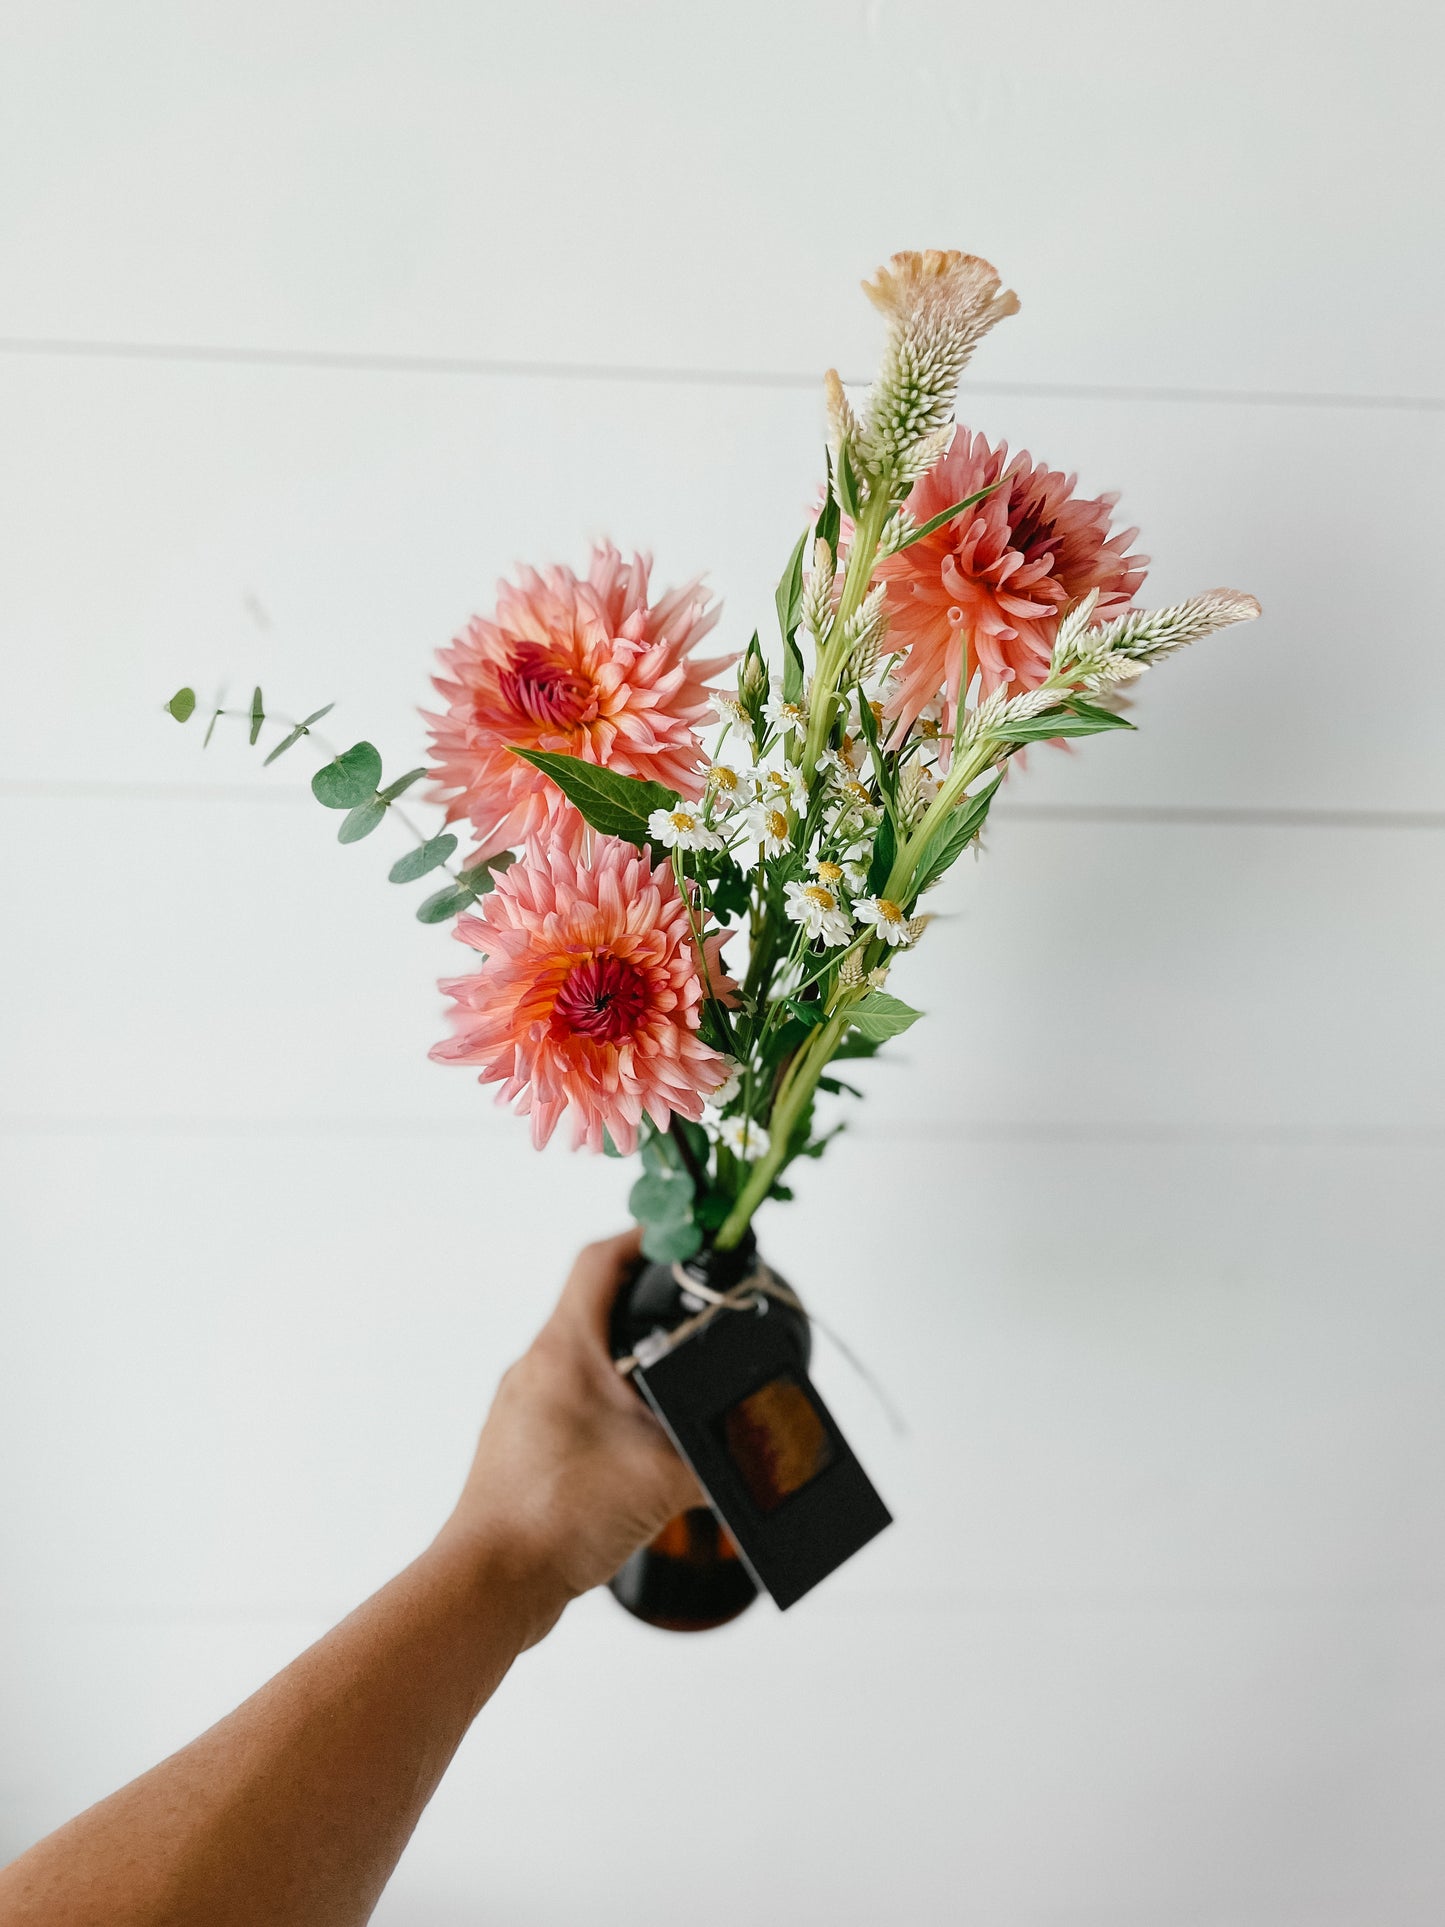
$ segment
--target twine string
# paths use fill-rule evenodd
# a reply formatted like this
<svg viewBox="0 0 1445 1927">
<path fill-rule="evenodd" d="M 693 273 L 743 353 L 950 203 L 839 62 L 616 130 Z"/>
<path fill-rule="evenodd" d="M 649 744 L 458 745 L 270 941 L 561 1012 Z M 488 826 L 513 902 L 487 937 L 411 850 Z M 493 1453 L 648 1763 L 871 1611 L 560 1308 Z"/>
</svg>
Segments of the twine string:
<svg viewBox="0 0 1445 1927">
<path fill-rule="evenodd" d="M 619 1375 L 628 1376 L 637 1369 L 652 1366 L 686 1340 L 712 1323 L 721 1312 L 759 1310 L 759 1299 L 771 1297 L 797 1311 L 826 1336 L 876 1400 L 896 1436 L 907 1436 L 908 1428 L 897 1407 L 875 1375 L 840 1336 L 816 1314 L 808 1313 L 795 1293 L 777 1279 L 766 1264 L 760 1263 L 750 1275 L 723 1293 L 688 1274 L 681 1263 L 672 1264 L 672 1275 L 680 1290 L 703 1302 L 702 1308 L 668 1332 L 657 1330 L 641 1339 L 631 1354 L 614 1362 Z"/>
</svg>

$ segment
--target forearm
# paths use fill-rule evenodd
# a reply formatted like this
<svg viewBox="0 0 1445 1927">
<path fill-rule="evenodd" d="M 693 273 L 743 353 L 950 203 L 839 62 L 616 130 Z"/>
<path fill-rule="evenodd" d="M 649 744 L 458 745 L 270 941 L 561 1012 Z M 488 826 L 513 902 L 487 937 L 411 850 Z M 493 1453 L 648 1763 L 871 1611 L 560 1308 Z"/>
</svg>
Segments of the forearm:
<svg viewBox="0 0 1445 1927">
<path fill-rule="evenodd" d="M 563 1603 L 548 1580 L 519 1569 L 497 1546 L 447 1532 L 425 1554 L 244 1704 L 182 1751 L 52 1835 L 0 1875 L 0 1918 L 18 1927 L 255 1927 L 346 1927 L 365 1921 L 460 1740 L 519 1652 L 539 1635 Z"/>
</svg>

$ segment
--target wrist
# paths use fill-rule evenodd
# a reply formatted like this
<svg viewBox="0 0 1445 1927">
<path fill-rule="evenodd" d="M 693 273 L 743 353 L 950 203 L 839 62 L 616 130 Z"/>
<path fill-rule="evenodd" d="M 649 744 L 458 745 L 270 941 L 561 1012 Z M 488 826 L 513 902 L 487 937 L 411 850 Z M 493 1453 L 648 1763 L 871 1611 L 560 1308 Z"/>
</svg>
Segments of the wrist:
<svg viewBox="0 0 1445 1927">
<path fill-rule="evenodd" d="M 469 1609 L 492 1625 L 504 1625 L 520 1653 L 538 1642 L 550 1630 L 573 1595 L 546 1554 L 498 1521 L 476 1521 L 452 1514 L 424 1556 L 446 1570 L 462 1590 Z"/>
</svg>

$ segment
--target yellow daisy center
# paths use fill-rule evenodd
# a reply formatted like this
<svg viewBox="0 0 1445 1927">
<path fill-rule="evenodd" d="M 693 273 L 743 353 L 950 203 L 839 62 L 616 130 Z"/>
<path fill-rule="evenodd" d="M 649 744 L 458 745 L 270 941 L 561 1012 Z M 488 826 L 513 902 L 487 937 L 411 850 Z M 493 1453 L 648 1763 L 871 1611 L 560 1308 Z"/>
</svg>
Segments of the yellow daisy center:
<svg viewBox="0 0 1445 1927">
<path fill-rule="evenodd" d="M 765 829 L 768 836 L 775 839 L 786 839 L 788 828 L 786 816 L 780 811 L 773 809 L 766 812 L 764 817 Z"/>
<path fill-rule="evenodd" d="M 692 832 L 696 827 L 696 817 L 691 813 L 683 809 L 670 813 L 670 820 L 676 830 L 684 834 Z"/>
<path fill-rule="evenodd" d="M 903 912 L 895 902 L 880 897 L 877 901 L 877 912 L 879 921 L 894 925 L 898 925 L 904 922 Z"/>
<path fill-rule="evenodd" d="M 841 867 L 828 861 L 824 860 L 817 864 L 817 875 L 821 882 L 832 884 L 841 881 L 843 874 Z"/>
<path fill-rule="evenodd" d="M 716 788 L 732 793 L 738 789 L 738 775 L 731 767 L 714 765 L 709 772 L 709 781 Z"/>
<path fill-rule="evenodd" d="M 809 884 L 804 887 L 803 895 L 811 904 L 824 911 L 830 911 L 836 907 L 836 901 L 832 892 L 820 884 Z"/>
</svg>

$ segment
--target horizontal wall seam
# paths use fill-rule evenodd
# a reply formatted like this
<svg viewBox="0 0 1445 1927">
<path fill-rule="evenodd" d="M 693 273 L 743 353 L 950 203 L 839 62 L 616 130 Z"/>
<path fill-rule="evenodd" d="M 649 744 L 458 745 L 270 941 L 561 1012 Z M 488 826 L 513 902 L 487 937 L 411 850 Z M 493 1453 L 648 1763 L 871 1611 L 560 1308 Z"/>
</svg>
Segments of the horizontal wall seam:
<svg viewBox="0 0 1445 1927">
<path fill-rule="evenodd" d="M 1012 1144 L 1033 1143 L 1241 1148 L 1311 1151 L 1354 1150 L 1445 1149 L 1445 1126 L 1372 1126 L 1214 1125 L 1140 1119 L 1128 1122 L 1102 1121 L 953 1120 L 937 1117 L 906 1121 L 855 1115 L 848 1118 L 848 1138 L 874 1143 L 936 1141 Z M 502 1115 L 468 1121 L 422 1118 L 292 1117 L 284 1115 L 230 1119 L 187 1114 L 144 1117 L 25 1116 L 0 1117 L 0 1138 L 206 1137 L 212 1139 L 459 1139 L 514 1140 L 520 1149 L 526 1141 L 518 1120 Z"/>
<path fill-rule="evenodd" d="M 990 814 L 999 821 L 1072 822 L 1140 826 L 1250 827 L 1327 830 L 1445 830 L 1445 809 L 1381 810 L 1233 805 L 1111 804 L 1006 801 L 998 803 Z M 283 804 L 297 806 L 310 803 L 309 791 L 294 784 L 174 784 L 12 779 L 0 781 L 0 800 L 63 800 L 144 803 L 162 802 Z"/>
<path fill-rule="evenodd" d="M 387 374 L 404 374 L 821 392 L 821 374 L 778 370 L 531 361 L 520 359 L 252 347 L 224 344 L 199 344 L 34 337 L 2 337 L 0 353 L 16 357 L 143 361 L 164 363 Z M 961 392 L 990 396 L 1079 400 L 1129 400 L 1168 403 L 1445 412 L 1445 397 L 1215 388 L 1170 385 L 964 381 Z M 849 385 L 863 385 L 868 378 L 849 376 Z"/>
</svg>

